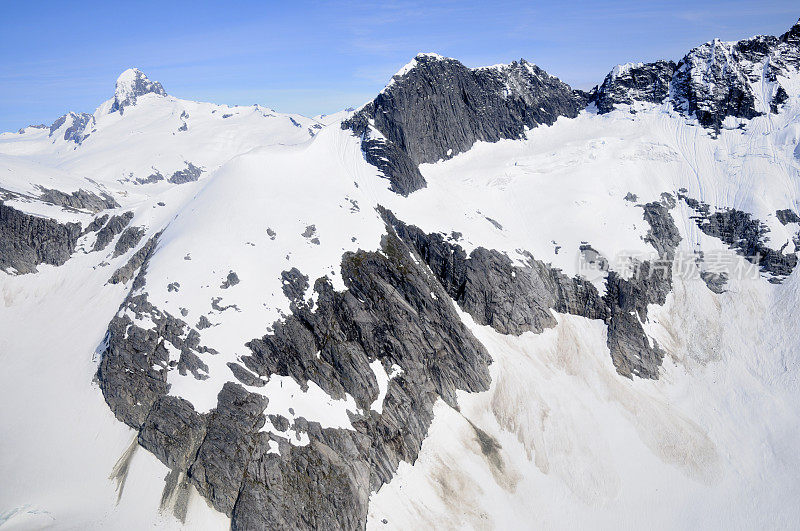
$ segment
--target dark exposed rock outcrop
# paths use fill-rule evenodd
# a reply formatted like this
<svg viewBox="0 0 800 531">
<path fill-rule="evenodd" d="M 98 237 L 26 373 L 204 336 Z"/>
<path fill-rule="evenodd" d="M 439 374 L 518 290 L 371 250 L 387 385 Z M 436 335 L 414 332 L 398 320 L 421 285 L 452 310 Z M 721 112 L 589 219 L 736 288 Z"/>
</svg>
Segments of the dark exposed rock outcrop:
<svg viewBox="0 0 800 531">
<path fill-rule="evenodd" d="M 593 98 L 600 113 L 610 112 L 617 104 L 631 104 L 637 101 L 660 103 L 669 95 L 669 88 L 676 66 L 673 61 L 657 61 L 652 63 L 631 64 L 618 66 L 607 75 L 602 84 L 597 88 Z"/>
<path fill-rule="evenodd" d="M 81 225 L 77 223 L 62 224 L 50 219 L 27 214 L 6 205 L 0 200 L 0 270 L 12 269 L 19 274 L 36 272 L 36 266 L 43 263 L 58 266 L 67 261 L 74 251 L 78 239 L 81 233 Z"/>
<path fill-rule="evenodd" d="M 411 245 L 428 265 L 453 299 L 480 324 L 490 325 L 501 333 L 518 335 L 526 331 L 539 332 L 557 323 L 550 310 L 604 320 L 608 326 L 608 344 L 614 364 L 620 374 L 627 376 L 635 375 L 646 378 L 657 378 L 663 354 L 657 345 L 651 345 L 641 325 L 647 318 L 647 304 L 663 304 L 672 286 L 672 262 L 680 237 L 667 207 L 660 203 L 649 203 L 644 206 L 644 217 L 651 228 L 646 239 L 658 252 L 659 260 L 638 263 L 632 278 L 624 279 L 612 270 L 608 272 L 605 295 L 601 296 L 592 284 L 579 278 L 570 278 L 525 253 L 526 266 L 514 265 L 509 257 L 497 251 L 477 248 L 467 256 L 461 247 L 436 234 L 427 234 L 416 227 L 406 225 L 387 211 L 382 211 L 385 220 L 396 229 L 398 236 Z"/>
<path fill-rule="evenodd" d="M 785 209 L 776 211 L 776 216 L 780 222 L 784 225 L 791 223 L 800 223 L 800 217 L 793 210 L 789 209 Z"/>
<path fill-rule="evenodd" d="M 69 208 L 89 210 L 93 212 L 98 212 L 105 209 L 119 208 L 119 204 L 108 194 L 104 192 L 99 195 L 81 189 L 68 194 L 59 190 L 42 188 L 42 193 L 39 198 L 44 201 Z"/>
<path fill-rule="evenodd" d="M 784 254 L 785 245 L 778 251 L 767 246 L 769 228 L 761 221 L 752 217 L 749 213 L 734 209 L 728 209 L 713 211 L 709 205 L 682 194 L 679 196 L 697 213 L 693 217 L 699 229 L 706 234 L 720 239 L 739 255 L 758 267 L 771 283 L 780 283 L 790 274 L 797 265 L 798 259 L 795 252 Z M 787 214 L 786 220 L 790 219 Z"/>
<path fill-rule="evenodd" d="M 238 284 L 239 284 L 240 280 L 238 276 L 234 271 L 230 271 L 223 282 L 220 286 L 223 289 L 227 289 Z"/>
<path fill-rule="evenodd" d="M 406 195 L 424 186 L 425 182 L 418 170 L 418 165 L 449 158 L 470 148 L 477 141 L 495 142 L 499 140 L 521 138 L 526 130 L 542 124 L 552 124 L 560 116 L 575 117 L 585 104 L 585 95 L 572 90 L 569 86 L 537 67 L 523 60 L 499 67 L 470 69 L 458 61 L 429 54 L 419 54 L 405 73 L 396 75 L 388 86 L 373 100 L 342 124 L 343 128 L 351 129 L 362 138 L 362 147 L 367 161 L 377 166 L 391 182 L 392 191 Z"/>
<path fill-rule="evenodd" d="M 104 226 L 98 231 L 95 242 L 93 247 L 93 251 L 99 251 L 105 249 L 108 245 L 117 235 L 121 233 L 134 217 L 134 213 L 129 211 L 124 213 L 124 214 L 112 216 Z"/>
<path fill-rule="evenodd" d="M 135 253 L 131 257 L 126 264 L 121 267 L 114 272 L 108 282 L 112 284 L 125 283 L 134 277 L 142 268 L 155 250 L 159 237 L 161 233 L 158 233 L 152 237 Z M 143 230 L 138 236 L 139 240 L 144 235 Z"/>
<path fill-rule="evenodd" d="M 117 257 L 120 256 L 138 245 L 145 233 L 144 227 L 128 227 L 121 234 L 115 245 L 113 257 Z"/>
<path fill-rule="evenodd" d="M 177 171 L 172 174 L 168 180 L 168 182 L 175 184 L 180 184 L 197 181 L 204 170 L 186 161 L 186 169 Z"/>
<path fill-rule="evenodd" d="M 666 61 L 618 67 L 607 76 L 603 84 L 595 90 L 593 96 L 601 113 L 608 112 L 617 104 L 638 101 L 659 103 L 668 97 L 675 109 L 689 116 L 695 117 L 701 125 L 719 133 L 726 117 L 749 119 L 768 112 L 777 113 L 780 105 L 788 99 L 787 87 L 781 86 L 787 74 L 800 68 L 800 20 L 782 36 L 758 36 L 736 42 L 711 41 L 693 49 L 676 64 Z M 759 99 L 765 99 L 759 107 Z"/>
<path fill-rule="evenodd" d="M 293 377 L 303 386 L 313 381 L 334 398 L 353 396 L 360 410 L 351 414 L 353 429 L 330 429 L 300 417 L 277 424 L 309 438 L 308 444 L 294 447 L 283 435 L 261 430 L 268 400 L 233 383 L 225 384 L 218 397 L 217 407 L 207 414 L 198 414 L 188 402 L 167 395 L 166 375 L 174 363 L 164 342 L 198 357 L 204 352 L 196 335 L 187 332 L 185 323 L 151 306 L 144 295 L 130 296 L 109 326 L 107 345 L 97 375 L 108 404 L 119 419 L 140 431 L 139 442 L 175 471 L 180 471 L 217 509 L 231 515 L 233 529 L 291 528 L 358 529 L 364 528 L 369 494 L 391 478 L 401 461 L 415 461 L 433 417 L 433 405 L 439 397 L 458 408 L 455 390 L 480 391 L 489 388 L 488 354 L 463 325 L 438 281 L 413 257 L 407 246 L 391 230 L 384 240 L 382 252 L 347 253 L 342 259 L 342 275 L 348 290 L 337 293 L 326 278 L 316 280 L 317 302 L 313 304 L 297 293 L 292 315 L 274 325 L 274 332 L 249 343 L 253 355 L 243 358 L 246 368 L 239 366 L 232 372 L 248 386 L 276 374 Z M 378 383 L 369 364 L 377 359 L 387 371 L 394 365 L 401 370 L 389 381 L 381 414 L 370 409 L 378 396 Z M 147 314 L 156 326 L 147 330 L 138 327 L 128 314 Z M 304 278 L 300 272 L 287 273 L 287 284 L 300 286 Z"/>
</svg>

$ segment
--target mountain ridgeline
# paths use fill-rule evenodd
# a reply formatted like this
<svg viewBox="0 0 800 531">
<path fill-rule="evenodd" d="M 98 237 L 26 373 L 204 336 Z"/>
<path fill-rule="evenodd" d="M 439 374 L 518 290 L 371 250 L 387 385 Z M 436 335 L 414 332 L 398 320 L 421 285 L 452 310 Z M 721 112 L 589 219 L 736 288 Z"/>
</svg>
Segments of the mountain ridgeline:
<svg viewBox="0 0 800 531">
<path fill-rule="evenodd" d="M 588 93 L 575 89 L 524 59 L 510 64 L 470 69 L 457 60 L 433 54 L 420 54 L 398 73 L 381 93 L 341 125 L 361 137 L 365 159 L 381 170 L 397 193 L 407 195 L 426 186 L 425 180 L 417 168 L 421 164 L 445 160 L 469 149 L 478 141 L 490 142 L 523 137 L 526 130 L 553 123 L 560 117 L 572 118 L 589 105 L 595 104 L 598 112 L 606 113 L 621 105 L 633 106 L 638 103 L 668 104 L 684 116 L 696 118 L 700 125 L 718 133 L 727 117 L 747 119 L 770 112 L 775 113 L 788 96 L 782 80 L 789 69 L 800 68 L 800 25 L 800 20 L 782 36 L 759 36 L 731 43 L 714 40 L 693 49 L 677 63 L 668 60 L 616 66 L 601 84 Z"/>
<path fill-rule="evenodd" d="M 468 441 L 447 440 L 446 446 L 474 443 L 509 500 L 519 478 L 500 450 L 518 442 L 539 471 L 535 481 L 581 482 L 580 466 L 592 466 L 597 445 L 588 440 L 586 454 L 569 429 L 538 436 L 569 414 L 572 395 L 552 407 L 530 389 L 552 380 L 559 389 L 574 377 L 589 390 L 597 375 L 604 383 L 579 403 L 579 422 L 603 430 L 620 405 L 631 408 L 612 427 L 619 442 L 635 431 L 671 467 L 716 466 L 715 447 L 706 452 L 700 424 L 661 404 L 682 326 L 659 337 L 660 326 L 688 306 L 686 291 L 718 309 L 739 295 L 739 280 L 714 271 L 702 247 L 751 264 L 765 287 L 778 292 L 798 265 L 800 217 L 790 193 L 764 202 L 771 211 L 744 212 L 750 203 L 717 205 L 703 191 L 704 178 L 722 190 L 712 155 L 703 175 L 679 157 L 683 145 L 666 136 L 678 130 L 713 152 L 722 140 L 751 142 L 744 121 L 799 105 L 800 21 L 782 36 L 702 44 L 680 60 L 616 66 L 591 92 L 577 90 L 525 60 L 478 69 L 434 54 L 416 55 L 369 104 L 335 121 L 286 115 L 259 107 L 234 108 L 177 100 L 135 68 L 121 74 L 114 95 L 93 114 L 67 113 L 49 127 L 26 128 L 13 137 L 41 141 L 44 162 L 55 160 L 84 177 L 78 190 L 22 186 L 1 173 L 0 214 L 0 273 L 65 284 L 56 273 L 92 280 L 67 284 L 115 307 L 93 319 L 108 331 L 96 351 L 96 384 L 117 420 L 168 469 L 160 508 L 185 521 L 190 491 L 198 493 L 236 529 L 365 529 L 379 491 L 417 463 L 441 405 L 468 424 Z M 426 191 L 426 165 L 467 154 L 476 143 L 524 140 L 531 129 L 553 126 L 548 150 L 584 133 L 591 131 L 548 160 L 526 142 L 513 143 L 513 157 L 499 147 L 488 167 L 503 178 L 470 187 L 477 171 Z M 624 146 L 606 144 L 609 129 L 622 138 L 639 118 L 650 129 Z M 594 260 L 599 274 L 591 280 L 580 267 L 570 270 L 564 255 Z M 448 481 L 444 474 L 432 480 L 454 501 L 468 478 Z M 702 270 L 702 281 L 690 285 L 675 265 L 680 253 L 686 267 Z M 794 176 L 793 160 L 784 159 L 761 173 Z M 493 394 L 498 376 L 508 381 L 477 415 L 475 397 Z M 32 171 L 12 157 L 0 152 L 11 176 Z M 598 493 L 617 488 L 617 478 L 588 487 L 593 505 Z M 595 248 L 627 254 L 612 266 Z M 564 366 L 547 366 L 549 340 Z M 754 159 L 783 156 L 770 143 Z M 534 202 L 537 194 L 556 205 L 551 211 Z M 137 164 L 113 166 L 132 152 Z M 523 345 L 509 354 L 487 337 L 503 345 Z M 613 405 L 592 418 L 594 404 Z M 563 463 L 548 457 L 567 447 Z M 679 452 L 687 439 L 698 451 Z"/>
</svg>

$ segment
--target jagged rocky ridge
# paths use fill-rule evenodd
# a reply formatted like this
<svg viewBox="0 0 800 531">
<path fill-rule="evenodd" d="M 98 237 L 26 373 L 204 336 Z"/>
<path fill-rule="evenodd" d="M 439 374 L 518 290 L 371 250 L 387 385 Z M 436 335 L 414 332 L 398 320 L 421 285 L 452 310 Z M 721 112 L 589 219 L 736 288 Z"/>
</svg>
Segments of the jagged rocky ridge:
<svg viewBox="0 0 800 531">
<path fill-rule="evenodd" d="M 498 67 L 470 69 L 456 60 L 429 54 L 420 54 L 371 102 L 358 111 L 341 126 L 361 136 L 363 150 L 368 161 L 378 167 L 390 181 L 393 191 L 406 195 L 426 185 L 417 165 L 449 158 L 467 150 L 477 141 L 493 141 L 521 138 L 526 130 L 542 124 L 551 124 L 560 116 L 575 117 L 585 104 L 585 96 L 536 66 L 523 60 Z"/>
<path fill-rule="evenodd" d="M 467 150 L 477 141 L 522 138 L 526 130 L 542 124 L 552 124 L 559 116 L 574 117 L 590 102 L 595 103 L 599 113 L 609 112 L 619 105 L 638 102 L 661 103 L 668 99 L 677 111 L 696 118 L 701 125 L 719 133 L 726 116 L 747 119 L 769 112 L 778 113 L 778 106 L 786 100 L 787 92 L 781 84 L 781 75 L 800 69 L 800 26 L 799 22 L 781 37 L 759 36 L 732 43 L 715 40 L 695 48 L 676 64 L 672 61 L 621 65 L 614 68 L 600 85 L 587 94 L 576 90 L 524 60 L 501 66 L 470 69 L 458 61 L 433 54 L 420 54 L 399 73 L 375 99 L 360 109 L 341 126 L 360 136 L 365 159 L 378 168 L 390 182 L 392 191 L 407 195 L 427 185 L 417 166 L 452 157 Z M 768 94 L 763 95 L 762 80 L 769 86 Z"/>
<path fill-rule="evenodd" d="M 787 94 L 783 79 L 800 68 L 800 20 L 782 36 L 759 36 L 735 42 L 723 42 L 716 39 L 695 48 L 676 64 L 670 61 L 623 65 L 614 69 L 605 79 L 602 85 L 593 90 L 592 99 L 601 113 L 610 112 L 616 105 L 633 103 L 637 101 L 659 103 L 668 100 L 676 110 L 697 119 L 701 125 L 719 133 L 726 116 L 747 119 L 770 112 L 777 113 L 779 105 L 786 101 Z"/>
<path fill-rule="evenodd" d="M 59 266 L 67 261 L 74 251 L 78 239 L 81 234 L 81 225 L 77 223 L 62 224 L 50 219 L 27 214 L 6 205 L 0 199 L 0 268 L 7 271 L 12 270 L 19 274 L 36 272 L 36 266 L 43 263 Z"/>
<path fill-rule="evenodd" d="M 671 287 L 671 262 L 679 238 L 669 211 L 675 201 L 667 195 L 663 202 L 643 205 L 644 217 L 651 227 L 647 237 L 664 263 L 644 262 L 634 277 L 625 281 L 610 271 L 604 297 L 588 281 L 569 277 L 526 254 L 527 266 L 517 266 L 499 252 L 479 248 L 467 257 L 460 247 L 404 223 L 382 208 L 387 230 L 379 252 L 345 253 L 340 268 L 346 291 L 336 292 L 326 276 L 314 281 L 315 299 L 304 299 L 309 279 L 296 268 L 282 273 L 283 292 L 291 301 L 291 315 L 274 324 L 271 332 L 248 343 L 252 354 L 230 365 L 232 373 L 244 386 L 258 387 L 274 375 L 293 377 L 304 389 L 312 381 L 335 400 L 352 396 L 359 412 L 349 414 L 353 429 L 324 428 L 312 421 L 263 415 L 269 400 L 235 383 L 226 383 L 218 397 L 217 407 L 207 414 L 197 413 L 188 401 L 168 395 L 167 374 L 169 370 L 190 371 L 196 379 L 206 376 L 203 356 L 215 354 L 201 345 L 197 329 L 149 304 L 145 290 L 146 263 L 156 244 L 144 247 L 131 293 L 110 325 L 97 377 L 109 406 L 118 418 L 140 432 L 138 442 L 171 468 L 163 499 L 191 483 L 217 509 L 231 516 L 233 529 L 292 528 L 361 529 L 365 526 L 369 495 L 391 479 L 401 461 L 414 463 L 432 420 L 433 405 L 439 398 L 458 411 L 457 390 L 473 392 L 488 390 L 490 358 L 481 344 L 470 334 L 451 304 L 451 297 L 479 323 L 490 325 L 502 333 L 538 332 L 555 325 L 552 310 L 605 320 L 609 327 L 608 345 L 619 374 L 656 379 L 663 355 L 657 345 L 651 346 L 640 324 L 647 320 L 647 304 L 662 304 Z M 392 375 L 380 409 L 373 408 L 380 392 L 370 364 L 377 361 Z M 156 327 L 145 330 L 136 323 L 139 317 L 148 317 Z M 309 440 L 303 447 L 290 442 L 292 432 Z M 165 342 L 181 353 L 171 356 Z M 175 506 L 176 516 L 185 513 L 185 507 Z"/>
<path fill-rule="evenodd" d="M 710 205 L 689 197 L 679 192 L 679 197 L 697 214 L 693 217 L 699 229 L 706 234 L 720 239 L 739 255 L 758 267 L 771 283 L 781 283 L 798 264 L 796 252 L 783 253 L 790 242 L 785 242 L 779 251 L 767 247 L 769 229 L 763 222 L 742 211 L 730 208 L 713 211 Z M 778 211 L 776 215 L 783 224 L 800 220 L 792 210 Z M 800 233 L 794 237 L 794 249 L 800 248 Z"/>
</svg>

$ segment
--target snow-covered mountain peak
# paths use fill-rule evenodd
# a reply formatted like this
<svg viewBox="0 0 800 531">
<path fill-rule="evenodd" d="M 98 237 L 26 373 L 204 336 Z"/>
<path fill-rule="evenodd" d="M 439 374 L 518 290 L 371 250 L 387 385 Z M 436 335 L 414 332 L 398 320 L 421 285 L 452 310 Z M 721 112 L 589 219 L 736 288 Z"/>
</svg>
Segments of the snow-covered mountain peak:
<svg viewBox="0 0 800 531">
<path fill-rule="evenodd" d="M 424 52 L 420 52 L 412 59 L 397 71 L 392 77 L 387 87 L 391 86 L 396 78 L 401 78 L 422 64 L 429 62 L 452 60 L 436 53 Z"/>
<path fill-rule="evenodd" d="M 800 270 L 800 24 L 781 36 L 701 44 L 679 61 L 621 64 L 590 94 L 574 89 L 525 59 L 476 69 L 437 54 L 419 54 L 364 107 L 311 118 L 253 106 L 221 105 L 178 99 L 134 68 L 123 73 L 112 96 L 91 114 L 72 112 L 47 125 L 0 136 L 0 397 L 0 451 L 16 456 L 0 468 L 14 488 L 0 488 L 0 529 L 52 522 L 59 528 L 249 529 L 462 527 L 487 529 L 600 527 L 757 527 L 766 517 L 775 528 L 790 528 L 798 521 L 800 412 Z"/>
<path fill-rule="evenodd" d="M 669 102 L 675 110 L 697 120 L 703 126 L 717 132 L 721 129 L 738 127 L 746 120 L 769 113 L 776 114 L 779 106 L 798 93 L 800 64 L 800 22 L 781 36 L 758 36 L 738 41 L 711 40 L 692 49 L 677 64 L 671 61 L 661 61 L 616 66 L 595 90 L 593 97 L 600 113 L 609 112 L 619 105 L 638 107 Z"/>
<path fill-rule="evenodd" d="M 798 46 L 800 45 L 800 17 L 797 22 L 784 34 L 781 36 L 781 40 L 786 43 L 791 44 Z"/>
<path fill-rule="evenodd" d="M 136 68 L 129 68 L 122 73 L 118 78 L 116 83 L 114 103 L 110 112 L 123 111 L 124 107 L 135 104 L 138 97 L 151 93 L 166 97 L 167 93 L 159 82 L 151 81 L 143 72 Z"/>
</svg>

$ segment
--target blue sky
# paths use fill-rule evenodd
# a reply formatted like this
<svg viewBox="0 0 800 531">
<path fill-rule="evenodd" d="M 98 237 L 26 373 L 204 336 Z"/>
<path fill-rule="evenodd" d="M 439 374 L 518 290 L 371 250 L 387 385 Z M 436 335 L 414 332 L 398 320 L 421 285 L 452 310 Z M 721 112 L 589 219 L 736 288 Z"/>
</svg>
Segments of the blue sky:
<svg viewBox="0 0 800 531">
<path fill-rule="evenodd" d="M 686 1 L 464 2 L 435 1 L 249 2 L 57 2 L 1 0 L 0 39 L 0 131 L 14 130 L 31 123 L 49 123 L 68 110 L 90 112 L 112 95 L 117 75 L 133 65 L 164 85 L 167 92 L 181 98 L 232 104 L 263 104 L 281 111 L 311 115 L 359 105 L 372 97 L 417 52 L 435 52 L 459 59 L 470 67 L 506 62 L 523 57 L 579 88 L 593 87 L 616 63 L 682 57 L 691 47 L 716 37 L 731 41 L 756 34 L 781 34 L 800 17 L 798 1 Z"/>
</svg>

